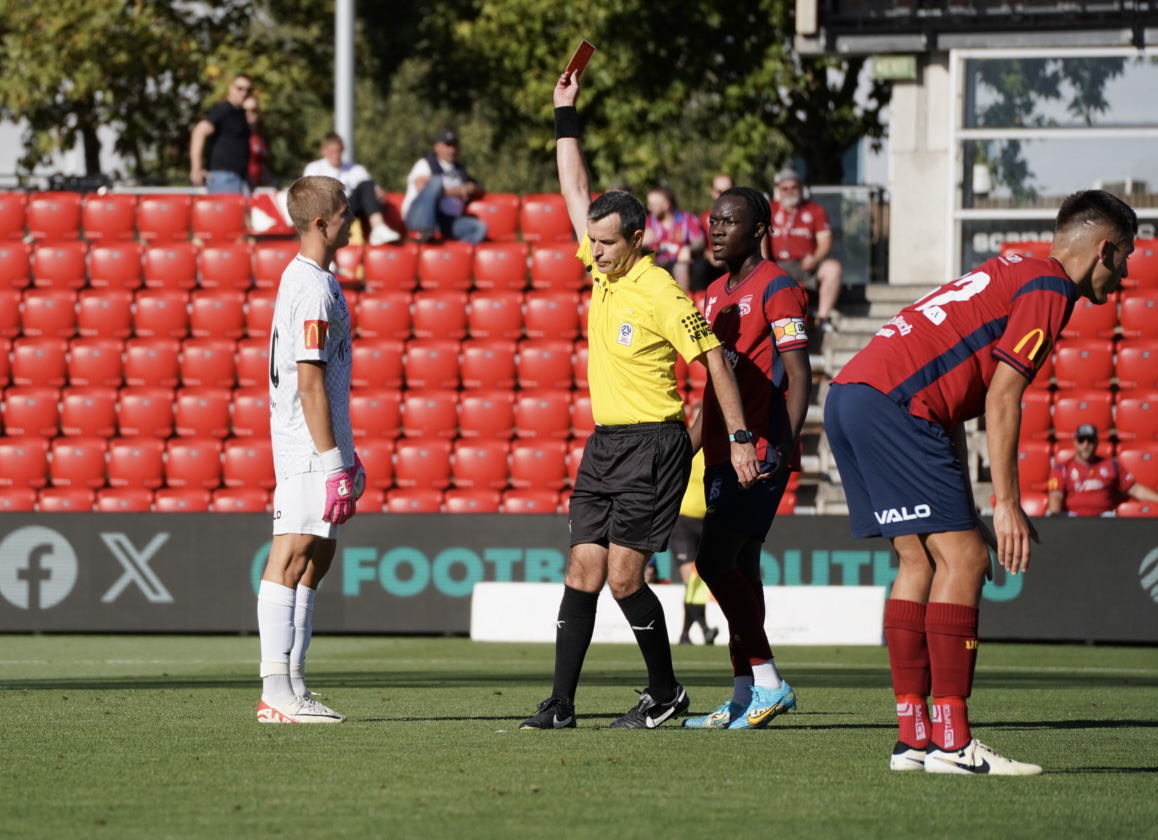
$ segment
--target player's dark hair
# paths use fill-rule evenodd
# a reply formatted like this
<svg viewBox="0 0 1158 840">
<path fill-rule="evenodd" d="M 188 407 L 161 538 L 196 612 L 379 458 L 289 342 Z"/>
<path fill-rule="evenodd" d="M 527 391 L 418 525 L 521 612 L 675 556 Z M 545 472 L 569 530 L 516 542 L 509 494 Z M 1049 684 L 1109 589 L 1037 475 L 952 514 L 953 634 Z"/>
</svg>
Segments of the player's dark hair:
<svg viewBox="0 0 1158 840">
<path fill-rule="evenodd" d="M 748 205 L 754 224 L 764 224 L 766 231 L 771 225 L 771 217 L 770 204 L 763 194 L 753 187 L 731 187 L 723 192 L 716 201 L 726 197 L 738 198 Z"/>
<path fill-rule="evenodd" d="M 598 221 L 614 213 L 618 213 L 620 220 L 620 233 L 629 240 L 635 233 L 644 229 L 646 222 L 646 212 L 644 206 L 635 196 L 621 190 L 612 190 L 601 195 L 588 205 L 587 220 Z"/>
<path fill-rule="evenodd" d="M 1060 234 L 1080 226 L 1099 224 L 1109 224 L 1125 235 L 1136 237 L 1138 230 L 1138 220 L 1135 211 L 1122 199 L 1104 190 L 1092 189 L 1074 193 L 1066 197 L 1059 210 L 1056 221 L 1056 232 Z"/>
</svg>

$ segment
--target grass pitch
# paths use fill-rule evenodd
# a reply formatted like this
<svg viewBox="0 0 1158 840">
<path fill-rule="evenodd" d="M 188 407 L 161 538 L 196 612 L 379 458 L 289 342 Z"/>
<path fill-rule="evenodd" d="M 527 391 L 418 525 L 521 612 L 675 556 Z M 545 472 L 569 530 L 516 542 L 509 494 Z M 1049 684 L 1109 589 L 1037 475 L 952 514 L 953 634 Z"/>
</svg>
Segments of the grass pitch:
<svg viewBox="0 0 1158 840">
<path fill-rule="evenodd" d="M 516 727 L 550 691 L 553 646 L 480 644 L 461 639 L 317 637 L 310 651 L 311 687 L 351 719 L 341 726 L 259 726 L 256 637 L 6 636 L 0 654 L 0 837 L 41 838 L 517 838 L 830 838 L 1158 838 L 1158 653 L 1155 649 L 983 644 L 971 712 L 976 734 L 1004 754 L 1044 765 L 1045 775 L 1033 778 L 973 778 L 892 773 L 886 768 L 895 733 L 886 653 L 883 648 L 778 648 L 778 666 L 798 692 L 800 708 L 761 731 L 611 731 L 606 725 L 633 705 L 646 677 L 634 646 L 594 646 L 588 657 L 578 699 L 579 729 L 554 732 L 519 731 Z M 675 648 L 676 667 L 699 714 L 731 695 L 724 648 Z"/>
</svg>

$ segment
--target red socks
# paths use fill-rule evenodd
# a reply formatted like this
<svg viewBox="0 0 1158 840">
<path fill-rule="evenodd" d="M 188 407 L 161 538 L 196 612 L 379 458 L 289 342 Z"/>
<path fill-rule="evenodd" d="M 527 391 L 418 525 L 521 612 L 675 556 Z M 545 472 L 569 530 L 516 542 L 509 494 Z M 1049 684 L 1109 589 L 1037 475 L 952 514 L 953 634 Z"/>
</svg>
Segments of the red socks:
<svg viewBox="0 0 1158 840">
<path fill-rule="evenodd" d="M 955 750 L 966 746 L 971 738 L 966 702 L 971 693 L 977 653 L 978 608 L 945 603 L 929 603 L 926 614 L 926 633 L 930 658 L 934 704 L 932 741 L 945 750 Z"/>
<path fill-rule="evenodd" d="M 899 740 L 908 746 L 920 749 L 926 747 L 929 737 L 928 714 L 926 700 L 931 688 L 930 670 L 925 626 L 926 604 L 891 598 L 886 605 L 884 627 L 889 656 L 899 727 Z"/>
<path fill-rule="evenodd" d="M 751 665 L 773 658 L 764 628 L 765 607 L 762 592 L 757 592 L 751 584 L 738 569 L 733 569 L 721 576 L 706 582 L 728 621 L 731 636 L 730 645 L 735 677 L 751 674 Z"/>
</svg>

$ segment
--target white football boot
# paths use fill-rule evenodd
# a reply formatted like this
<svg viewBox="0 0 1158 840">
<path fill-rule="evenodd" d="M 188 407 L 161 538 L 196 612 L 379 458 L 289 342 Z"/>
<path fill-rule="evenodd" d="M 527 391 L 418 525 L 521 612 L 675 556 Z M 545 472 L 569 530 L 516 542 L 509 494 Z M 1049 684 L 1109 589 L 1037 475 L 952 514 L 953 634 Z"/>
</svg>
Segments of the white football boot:
<svg viewBox="0 0 1158 840">
<path fill-rule="evenodd" d="M 259 723 L 340 723 L 346 720 L 346 717 L 312 698 L 303 698 L 296 695 L 290 699 L 271 704 L 263 698 L 257 709 L 257 719 Z"/>
<path fill-rule="evenodd" d="M 1002 756 L 974 737 L 963 749 L 953 751 L 934 749 L 927 750 L 923 768 L 929 773 L 977 775 L 1030 776 L 1041 774 L 1043 768 L 1034 764 L 1019 762 Z"/>
</svg>

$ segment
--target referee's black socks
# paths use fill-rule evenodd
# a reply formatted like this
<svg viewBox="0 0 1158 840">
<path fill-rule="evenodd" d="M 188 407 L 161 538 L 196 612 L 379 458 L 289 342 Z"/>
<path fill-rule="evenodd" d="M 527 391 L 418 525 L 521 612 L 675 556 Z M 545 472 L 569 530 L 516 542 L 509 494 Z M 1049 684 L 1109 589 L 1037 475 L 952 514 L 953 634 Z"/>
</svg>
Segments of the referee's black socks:
<svg viewBox="0 0 1158 840">
<path fill-rule="evenodd" d="M 553 695 L 573 701 L 584 660 L 593 635 L 599 593 L 591 593 L 565 586 L 563 597 L 560 604 L 557 623 Z"/>
<path fill-rule="evenodd" d="M 648 671 L 648 687 L 652 696 L 661 702 L 668 702 L 675 696 L 676 685 L 664 613 L 660 601 L 648 585 L 644 584 L 638 591 L 617 601 L 635 635 Z"/>
</svg>

